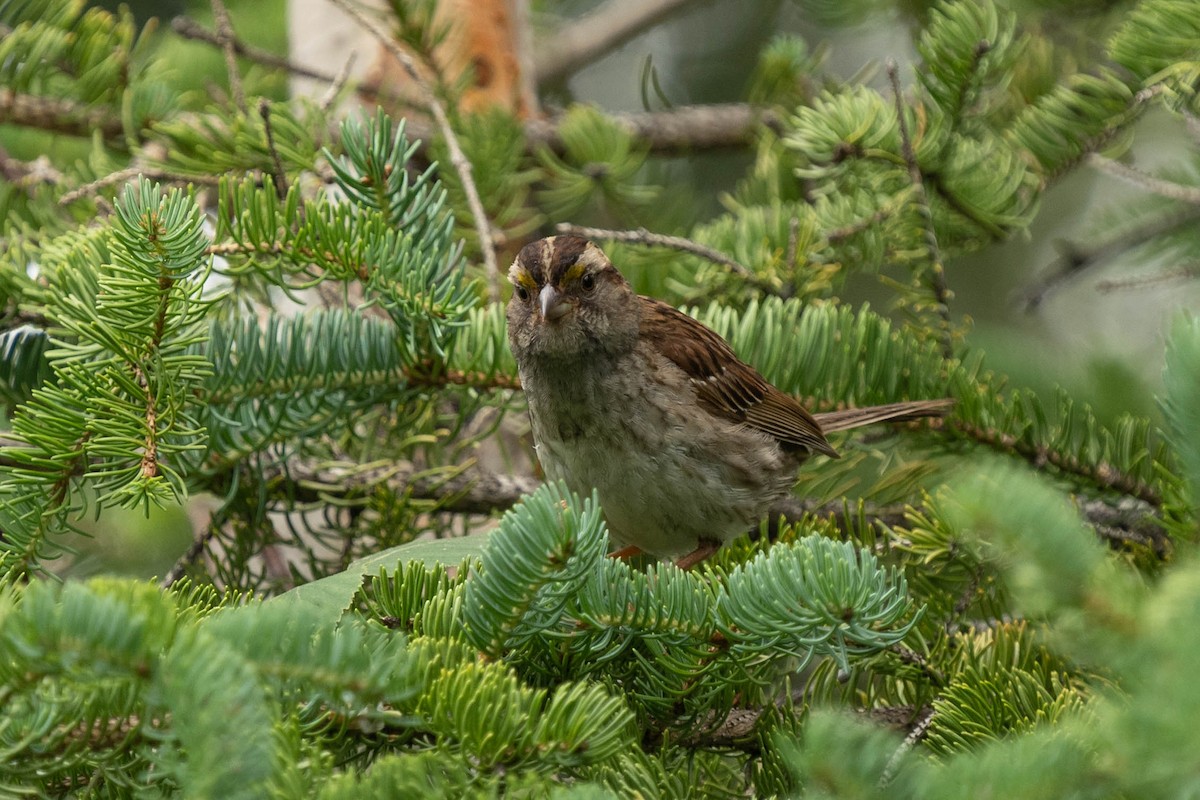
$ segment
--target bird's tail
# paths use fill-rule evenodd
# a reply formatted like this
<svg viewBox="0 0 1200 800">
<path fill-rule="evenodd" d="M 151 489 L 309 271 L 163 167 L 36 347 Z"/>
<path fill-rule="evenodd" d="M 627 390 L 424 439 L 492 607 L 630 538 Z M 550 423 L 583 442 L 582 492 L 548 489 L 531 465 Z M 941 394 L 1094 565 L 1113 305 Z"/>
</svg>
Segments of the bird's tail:
<svg viewBox="0 0 1200 800">
<path fill-rule="evenodd" d="M 813 414 L 823 433 L 829 433 L 886 421 L 895 422 L 902 422 L 924 418 L 944 416 L 955 404 L 955 400 L 951 398 L 933 400 L 911 401 Z"/>
</svg>

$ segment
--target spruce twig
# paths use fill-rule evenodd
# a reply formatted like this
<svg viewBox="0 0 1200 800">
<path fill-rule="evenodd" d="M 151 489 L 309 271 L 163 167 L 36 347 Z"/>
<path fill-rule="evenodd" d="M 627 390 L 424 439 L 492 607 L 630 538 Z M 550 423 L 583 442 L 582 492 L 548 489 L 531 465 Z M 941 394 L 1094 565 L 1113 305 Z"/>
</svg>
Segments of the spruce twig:
<svg viewBox="0 0 1200 800">
<path fill-rule="evenodd" d="M 213 175 L 188 175 L 150 167 L 143 165 L 135 165 L 111 173 L 74 189 L 61 196 L 58 201 L 60 205 L 65 206 L 82 198 L 94 196 L 107 187 L 122 184 L 141 176 L 147 179 L 184 185 L 195 184 L 214 187 L 219 185 L 220 177 Z"/>
<path fill-rule="evenodd" d="M 1110 176 L 1154 194 L 1191 205 L 1200 205 L 1200 188 L 1188 186 L 1156 177 L 1096 153 L 1090 153 L 1086 159 L 1088 164 Z"/>
<path fill-rule="evenodd" d="M 326 83 L 336 83 L 336 76 L 298 64 L 269 52 L 244 43 L 236 37 L 231 40 L 230 44 L 237 55 L 257 64 L 284 70 L 290 73 Z M 225 44 L 221 36 L 205 28 L 188 17 L 179 16 L 174 18 L 171 23 L 173 31 L 185 39 L 203 42 L 223 48 Z"/>
<path fill-rule="evenodd" d="M 282 161 L 276 146 L 270 119 L 270 101 L 265 98 L 261 98 L 258 109 L 263 121 L 267 148 L 272 160 L 273 167 L 272 180 L 277 196 L 281 201 L 285 200 L 288 192 L 288 185 Z"/>
<path fill-rule="evenodd" d="M 591 239 L 602 239 L 630 244 L 639 244 L 654 247 L 662 247 L 688 253 L 729 268 L 733 272 L 743 277 L 752 277 L 752 271 L 724 253 L 691 240 L 681 237 L 653 233 L 644 228 L 633 230 L 613 230 L 574 225 L 569 223 L 561 223 L 556 226 L 556 231 L 560 234 L 571 234 Z"/>
<path fill-rule="evenodd" d="M 1027 312 L 1035 310 L 1049 294 L 1073 278 L 1149 241 L 1177 230 L 1200 219 L 1200 206 L 1184 205 L 1147 220 L 1143 223 L 1087 246 L 1070 243 L 1061 247 L 1062 253 L 1044 275 L 1021 293 L 1020 308 Z"/>
<path fill-rule="evenodd" d="M 900 132 L 902 153 L 914 191 L 914 201 L 923 229 L 930 266 L 930 283 L 940 321 L 942 354 L 946 360 L 954 359 L 952 326 L 948 303 L 951 295 L 947 286 L 941 252 L 921 171 L 916 159 L 909 130 L 895 60 L 890 60 L 887 65 L 887 74 L 891 85 Z"/>
<path fill-rule="evenodd" d="M 1186 266 L 1158 273 L 1151 275 L 1101 281 L 1096 284 L 1096 290 L 1102 293 L 1108 293 L 1123 290 L 1132 290 L 1156 287 L 1168 283 L 1185 281 L 1200 277 L 1200 263 L 1195 262 Z"/>
<path fill-rule="evenodd" d="M 230 85 L 231 94 L 236 106 L 243 114 L 247 114 L 247 109 L 245 93 L 237 63 L 237 56 L 234 46 L 235 36 L 228 11 L 221 0 L 210 0 L 217 34 L 224 57 Z"/>
<path fill-rule="evenodd" d="M 472 175 L 472 166 L 462 149 L 445 110 L 429 83 L 420 74 L 415 59 L 397 43 L 382 26 L 347 0 L 330 0 L 377 38 L 385 48 L 400 64 L 418 88 L 423 100 L 431 113 L 446 143 L 452 165 L 460 179 L 473 220 L 482 256 L 492 301 L 500 301 L 500 275 L 489 222 Z"/>
</svg>

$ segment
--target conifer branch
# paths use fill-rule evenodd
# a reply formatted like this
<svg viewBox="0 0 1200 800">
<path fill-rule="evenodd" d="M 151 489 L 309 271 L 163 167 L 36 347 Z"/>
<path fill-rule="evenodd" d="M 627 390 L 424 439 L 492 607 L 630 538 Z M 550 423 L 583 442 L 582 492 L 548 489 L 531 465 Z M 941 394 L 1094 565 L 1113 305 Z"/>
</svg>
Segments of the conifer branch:
<svg viewBox="0 0 1200 800">
<path fill-rule="evenodd" d="M 1093 152 L 1088 155 L 1086 160 L 1089 165 L 1115 178 L 1154 194 L 1194 206 L 1200 206 L 1200 188 L 1188 186 L 1153 176 Z"/>
<path fill-rule="evenodd" d="M 223 54 L 232 97 L 237 108 L 243 115 L 248 113 L 246 98 L 237 62 L 236 51 L 234 45 L 236 38 L 228 12 L 222 0 L 210 0 L 218 42 Z"/>
<path fill-rule="evenodd" d="M 0 147 L 0 177 L 6 182 L 23 189 L 28 189 L 40 184 L 58 185 L 62 183 L 64 178 L 63 174 L 53 166 L 48 157 L 40 156 L 31 162 L 24 162 L 11 157 L 4 148 Z"/>
<path fill-rule="evenodd" d="M 920 718 L 906 736 L 901 744 L 892 755 L 879 779 L 878 788 L 882 790 L 888 786 L 894 779 L 902 760 L 925 736 L 934 719 L 935 710 L 931 707 L 924 710 Z"/>
<path fill-rule="evenodd" d="M 896 208 L 885 206 L 868 216 L 848 225 L 841 226 L 824 232 L 824 239 L 831 244 L 836 244 L 873 228 L 895 215 Z"/>
<path fill-rule="evenodd" d="M 1104 263 L 1134 248 L 1165 235 L 1176 231 L 1200 219 L 1200 206 L 1184 205 L 1158 214 L 1133 227 L 1088 245 L 1066 243 L 1060 247 L 1061 254 L 1043 276 L 1021 293 L 1020 307 L 1027 312 L 1036 309 L 1048 295 L 1065 283 L 1080 274 Z"/>
<path fill-rule="evenodd" d="M 746 103 L 731 102 L 699 105 L 683 105 L 659 111 L 622 112 L 611 115 L 615 122 L 652 152 L 666 154 L 699 150 L 750 147 L 763 127 L 779 132 L 783 127 L 782 117 L 773 108 Z M 243 43 L 235 38 L 233 47 L 239 55 L 255 63 L 331 84 L 327 99 L 332 97 L 348 79 L 348 65 L 337 75 L 312 69 Z M 561 118 L 539 117 L 522 121 L 527 152 L 533 153 L 542 148 L 562 153 Z M 182 36 L 220 47 L 220 41 L 216 35 L 186 17 L 175 17 L 172 27 Z M 407 120 L 408 131 L 416 138 L 428 143 L 435 130 L 416 117 Z M 357 83 L 356 91 L 368 97 L 381 96 L 390 100 L 399 100 L 382 87 Z"/>
<path fill-rule="evenodd" d="M 1108 293 L 1123 290 L 1131 290 L 1155 287 L 1170 283 L 1188 281 L 1200 277 L 1200 263 L 1193 263 L 1186 266 L 1149 275 L 1125 279 L 1115 279 L 1099 281 L 1095 284 L 1097 292 Z"/>
<path fill-rule="evenodd" d="M 192 184 L 215 187 L 220 184 L 220 177 L 200 174 L 186 175 L 144 165 L 135 165 L 111 173 L 67 192 L 60 197 L 58 203 L 63 207 L 85 197 L 92 197 L 108 187 L 126 183 L 141 176 L 147 179 L 182 185 Z"/>
<path fill-rule="evenodd" d="M 535 68 L 536 82 L 540 85 L 559 81 L 613 49 L 686 4 L 690 0 L 609 0 L 608 2 L 579 19 L 559 28 L 536 47 Z"/>
<path fill-rule="evenodd" d="M 374 35 L 391 55 L 398 61 L 420 91 L 424 102 L 432 115 L 446 144 L 452 165 L 459 177 L 473 219 L 492 300 L 500 301 L 500 274 L 489 220 L 485 211 L 472 175 L 472 166 L 462 149 L 445 110 L 429 83 L 422 77 L 412 56 L 400 46 L 378 22 L 370 18 L 348 0 L 331 0 L 331 2 L 351 16 L 359 24 Z"/>
<path fill-rule="evenodd" d="M 267 146 L 273 165 L 272 178 L 277 197 L 282 201 L 286 199 L 288 192 L 288 187 L 286 175 L 275 141 L 271 123 L 270 101 L 262 97 L 259 102 L 258 109 L 263 122 Z"/>
<path fill-rule="evenodd" d="M 314 502 L 323 498 L 360 496 L 370 488 L 385 486 L 396 496 L 434 502 L 439 510 L 454 513 L 487 515 L 508 510 L 544 484 L 535 476 L 487 472 L 466 464 L 445 475 L 430 475 L 408 463 L 392 462 L 364 466 L 293 459 L 275 477 L 288 486 L 284 494 L 299 503 Z M 1122 502 L 1115 505 L 1096 499 L 1082 503 L 1078 511 L 1100 538 L 1117 548 L 1136 546 L 1148 548 L 1159 558 L 1167 558 L 1174 547 L 1159 524 L 1156 509 L 1139 503 Z M 792 496 L 776 502 L 767 513 L 768 535 L 774 538 L 780 522 L 794 523 L 813 518 L 828 520 L 845 534 L 855 533 L 845 520 L 845 506 L 842 500 L 820 503 Z M 865 501 L 862 514 L 869 524 L 902 529 L 908 522 L 908 507 L 903 504 L 880 505 Z M 757 530 L 751 530 L 751 538 L 757 538 Z"/>
<path fill-rule="evenodd" d="M 611 115 L 612 120 L 652 153 L 669 153 L 751 146 L 763 127 L 778 132 L 783 129 L 783 121 L 778 113 L 767 107 L 744 103 L 681 106 L 664 111 L 619 113 Z M 561 118 L 527 120 L 524 124 L 525 135 L 531 151 L 544 147 L 561 154 L 564 147 L 560 132 Z"/>
<path fill-rule="evenodd" d="M 318 104 L 323 111 L 329 111 L 345 86 L 349 81 L 354 63 L 357 57 L 357 53 L 351 52 Z"/>
<path fill-rule="evenodd" d="M 943 357 L 948 361 L 954 358 L 952 323 L 948 303 L 951 295 L 947 287 L 941 253 L 922 174 L 914 153 L 898 77 L 898 69 L 895 60 L 889 60 L 886 70 L 892 89 L 895 111 L 899 126 L 902 152 L 914 193 L 914 204 L 921 221 L 930 268 L 929 280 L 939 319 L 940 339 Z M 977 50 L 978 58 L 984 54 Z"/>
<path fill-rule="evenodd" d="M 1003 451 L 1017 454 L 1036 467 L 1041 468 L 1048 464 L 1053 466 L 1065 473 L 1081 477 L 1102 488 L 1109 489 L 1128 495 L 1157 508 L 1162 505 L 1162 497 L 1156 488 L 1133 478 L 1106 464 L 1092 466 L 1080 463 L 1077 459 L 1044 445 L 1024 443 L 1013 435 L 994 429 L 986 428 L 957 420 L 943 423 L 961 432 L 970 438 Z"/>
<path fill-rule="evenodd" d="M 87 137 L 98 131 L 109 144 L 115 145 L 124 138 L 124 126 L 120 116 L 107 106 L 86 106 L 67 99 L 37 96 L 15 92 L 8 88 L 0 88 L 0 123 L 6 123 L 79 137 Z"/>
<path fill-rule="evenodd" d="M 753 273 L 747 268 L 730 257 L 714 249 L 682 237 L 653 233 L 643 228 L 635 230 L 610 230 L 576 225 L 568 223 L 561 223 L 556 226 L 556 231 L 561 234 L 571 234 L 592 239 L 602 239 L 624 243 L 666 248 L 695 255 L 728 268 L 737 275 L 744 277 L 752 277 Z"/>
<path fill-rule="evenodd" d="M 337 76 L 301 65 L 262 49 L 246 44 L 234 35 L 229 42 L 237 55 L 257 64 L 286 71 L 286 72 L 326 83 L 337 83 Z M 190 18 L 183 16 L 177 16 L 171 20 L 171 26 L 175 33 L 186 39 L 203 42 L 221 48 L 225 47 L 225 41 L 218 34 L 208 30 Z"/>
<path fill-rule="evenodd" d="M 1045 179 L 1048 185 L 1056 182 L 1067 175 L 1082 162 L 1089 158 L 1091 154 L 1103 149 L 1139 119 L 1151 102 L 1166 91 L 1163 84 L 1155 84 L 1137 91 L 1122 115 L 1110 121 L 1098 132 L 1078 143 L 1076 154 L 1054 165 L 1046 172 Z"/>
</svg>

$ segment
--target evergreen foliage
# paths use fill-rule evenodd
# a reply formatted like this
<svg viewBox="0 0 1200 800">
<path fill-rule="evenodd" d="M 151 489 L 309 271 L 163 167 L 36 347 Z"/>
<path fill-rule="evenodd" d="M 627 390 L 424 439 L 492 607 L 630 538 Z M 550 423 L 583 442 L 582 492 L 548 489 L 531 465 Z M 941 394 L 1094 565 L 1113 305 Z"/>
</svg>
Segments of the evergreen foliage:
<svg viewBox="0 0 1200 800">
<path fill-rule="evenodd" d="M 1025 232 L 1051 183 L 1134 134 L 1131 125 L 1151 107 L 1180 119 L 1199 112 L 1200 20 L 1189 0 L 1145 0 L 1120 13 L 1087 63 L 1031 76 L 1027 55 L 1054 45 L 996 2 L 938 2 L 921 27 L 911 87 L 893 92 L 824 75 L 821 53 L 785 36 L 766 47 L 747 95 L 784 123 L 757 133 L 755 161 L 717 216 L 680 232 L 735 259 L 748 273 L 695 256 L 631 246 L 608 248 L 630 277 L 712 326 L 771 381 L 817 410 L 952 396 L 948 419 L 837 441 L 842 460 L 815 460 L 800 473 L 794 509 L 692 571 L 612 560 L 598 502 L 549 483 L 517 501 L 474 463 L 486 444 L 516 465 L 523 408 L 500 303 L 488 296 L 465 188 L 444 141 L 417 143 L 383 110 L 335 121 L 322 105 L 177 98 L 150 36 L 131 19 L 67 0 L 0 3 L 0 121 L 72 139 L 53 153 L 53 180 L 23 180 L 17 150 L 0 152 L 0 392 L 8 423 L 0 454 L 0 791 L 10 796 L 185 797 L 1183 796 L 1193 788 L 1199 696 L 1189 669 L 1200 657 L 1195 541 L 1200 486 L 1200 322 L 1181 317 L 1167 340 L 1162 419 L 1102 419 L 1066 392 L 1048 401 L 992 372 L 954 307 L 947 259 Z M 556 146 L 531 146 L 521 122 L 501 111 L 451 115 L 498 239 L 513 247 L 567 216 L 641 226 L 665 191 L 646 180 L 655 156 L 630 128 L 593 106 L 573 105 L 558 125 Z M 61 580 L 93 517 L 113 508 L 191 503 L 209 499 L 194 545 L 158 585 L 122 579 Z M 405 45 L 424 57 L 445 36 L 427 3 L 392 3 Z M 853 270 L 881 274 L 892 292 L 894 316 L 838 299 Z M 1196 187 L 1141 175 L 1160 196 L 1145 214 L 1181 215 Z M 1169 254 L 1195 253 L 1196 231 L 1176 226 L 1144 246 Z M 434 87 L 451 106 L 472 77 L 453 74 Z"/>
</svg>

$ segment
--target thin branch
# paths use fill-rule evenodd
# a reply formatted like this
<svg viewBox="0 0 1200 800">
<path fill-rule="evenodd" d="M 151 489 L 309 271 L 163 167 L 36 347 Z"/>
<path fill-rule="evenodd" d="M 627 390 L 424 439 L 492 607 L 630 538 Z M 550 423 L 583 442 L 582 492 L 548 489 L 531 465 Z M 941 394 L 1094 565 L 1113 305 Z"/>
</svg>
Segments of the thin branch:
<svg viewBox="0 0 1200 800">
<path fill-rule="evenodd" d="M 1034 311 L 1044 301 L 1049 294 L 1080 274 L 1151 240 L 1172 232 L 1200 219 L 1200 206 L 1183 205 L 1091 245 L 1083 246 L 1069 243 L 1061 246 L 1061 254 L 1041 279 L 1022 292 L 1019 307 L 1026 312 Z"/>
<path fill-rule="evenodd" d="M 1144 502 L 1127 496 L 1113 505 L 1100 499 L 1091 499 L 1078 504 L 1079 513 L 1101 538 L 1114 548 L 1126 548 L 1132 546 L 1140 546 L 1150 549 L 1160 560 L 1169 557 L 1175 549 L 1171 540 L 1166 533 L 1152 507 L 1147 506 Z"/>
<path fill-rule="evenodd" d="M 652 152 L 670 152 L 750 146 L 764 127 L 777 131 L 782 131 L 783 122 L 777 113 L 769 108 L 743 103 L 681 106 L 666 111 L 611 114 L 611 119 Z M 564 145 L 559 131 L 560 119 L 527 120 L 524 127 L 526 139 L 530 150 L 546 147 L 555 152 L 562 152 Z"/>
<path fill-rule="evenodd" d="M 380 371 L 367 378 L 360 378 L 358 387 L 411 386 L 436 389 L 451 386 L 460 386 L 481 391 L 512 391 L 520 389 L 519 379 L 501 373 L 493 374 L 457 370 L 435 371 L 422 365 L 393 372 Z M 287 379 L 272 380 L 261 380 L 251 385 L 233 386 L 218 392 L 197 391 L 196 398 L 199 403 L 220 405 L 262 397 L 276 396 L 297 390 L 297 383 Z"/>
<path fill-rule="evenodd" d="M 687 4 L 690 0 L 611 0 L 595 11 L 563 26 L 538 42 L 535 51 L 535 73 L 538 86 L 559 81 L 641 33 L 665 17 Z"/>
<path fill-rule="evenodd" d="M 288 191 L 287 180 L 281 158 L 276 147 L 270 116 L 270 101 L 266 98 L 261 98 L 259 104 L 259 112 L 263 120 L 265 136 L 269 153 L 272 159 L 273 169 L 272 179 L 277 197 L 282 201 L 286 199 Z"/>
<path fill-rule="evenodd" d="M 56 185 L 62 183 L 64 179 L 63 174 L 55 168 L 47 156 L 42 155 L 30 162 L 21 161 L 10 156 L 7 151 L 0 147 L 0 174 L 6 182 L 24 190 L 32 188 L 40 184 Z"/>
<path fill-rule="evenodd" d="M 247 113 L 246 97 L 238 68 L 234 44 L 236 38 L 227 9 L 221 0 L 210 0 L 213 13 L 216 32 L 224 57 L 230 85 L 231 94 L 237 107 L 243 114 Z"/>
<path fill-rule="evenodd" d="M 439 509 L 453 513 L 486 514 L 507 510 L 542 485 L 541 479 L 528 475 L 490 473 L 469 466 L 451 475 L 431 476 L 407 463 L 384 462 L 366 466 L 295 461 L 287 466 L 284 479 L 295 486 L 286 493 L 296 502 L 310 502 L 348 496 L 361 496 L 370 489 L 385 485 L 394 494 L 437 503 Z M 1100 538 L 1113 547 L 1143 546 L 1165 559 L 1172 551 L 1171 543 L 1158 524 L 1154 508 L 1128 498 L 1114 505 L 1099 499 L 1080 504 L 1078 511 Z M 809 517 L 827 519 L 846 532 L 845 507 L 841 499 L 822 504 L 796 497 L 787 497 L 772 505 L 767 514 L 769 523 L 797 522 Z M 890 528 L 903 528 L 907 523 L 907 507 L 903 504 L 879 505 L 865 502 L 862 514 L 873 523 Z"/>
<path fill-rule="evenodd" d="M 223 527 L 226 521 L 223 514 L 219 520 L 215 512 L 204 530 L 193 542 L 186 552 L 179 558 L 168 572 L 160 581 L 160 587 L 167 589 L 183 578 L 188 568 L 197 562 L 207 550 L 212 540 L 216 537 Z"/>
<path fill-rule="evenodd" d="M 340 70 L 319 102 L 321 110 L 326 111 L 330 109 L 348 82 L 357 56 L 357 52 L 351 52 Z"/>
<path fill-rule="evenodd" d="M 117 184 L 122 184 L 141 175 L 149 179 L 184 184 L 195 184 L 213 186 L 219 185 L 220 176 L 206 175 L 187 175 L 141 166 L 133 166 L 109 174 L 64 194 L 58 201 L 60 205 L 64 206 L 83 198 L 94 196 L 106 187 Z"/>
<path fill-rule="evenodd" d="M 948 682 L 945 673 L 933 667 L 925 656 L 901 644 L 894 644 L 887 649 L 902 662 L 912 666 L 919 670 L 933 687 L 944 687 Z"/>
<path fill-rule="evenodd" d="M 940 320 L 942 353 L 947 360 L 954 358 L 951 316 L 948 305 L 950 294 L 946 283 L 944 266 L 921 171 L 915 157 L 900 89 L 897 66 L 895 60 L 888 60 L 887 73 L 893 93 L 896 113 L 900 130 L 902 152 L 915 193 L 915 204 L 922 223 L 928 255 L 931 264 L 930 281 Z"/>
<path fill-rule="evenodd" d="M 1088 164 L 1106 174 L 1154 194 L 1191 205 L 1200 205 L 1200 188 L 1180 184 L 1153 176 L 1096 153 L 1090 153 L 1087 158 Z"/>
<path fill-rule="evenodd" d="M 758 131 L 765 127 L 778 132 L 783 130 L 783 119 L 770 108 L 741 103 L 682 106 L 663 111 L 618 113 L 610 115 L 613 120 L 652 152 L 658 153 L 747 147 L 753 144 Z M 331 90 L 321 102 L 329 102 L 348 80 L 349 64 L 336 76 L 302 66 L 235 40 L 234 46 L 237 53 L 248 60 L 297 75 L 331 83 Z M 565 145 L 559 132 L 561 118 L 531 118 L 524 122 L 524 137 L 529 152 L 545 147 L 559 154 Z M 180 35 L 217 46 L 221 43 L 216 35 L 184 17 L 177 17 L 171 24 Z M 414 139 L 429 140 L 433 130 L 417 119 L 408 119 L 408 129 Z M 381 97 L 394 100 L 401 99 L 374 86 L 358 84 L 355 90 L 368 97 Z"/>
<path fill-rule="evenodd" d="M 1137 121 L 1152 101 L 1166 90 L 1165 83 L 1157 83 L 1140 90 L 1134 95 L 1127 109 L 1116 117 L 1115 121 L 1094 136 L 1082 143 L 1078 155 L 1066 159 L 1043 176 L 1047 187 L 1054 184 L 1061 178 L 1069 173 L 1092 153 L 1101 150 L 1111 142 L 1124 130 Z"/>
<path fill-rule="evenodd" d="M 894 780 L 902 758 L 919 742 L 924 738 L 935 716 L 935 710 L 931 707 L 924 711 L 922 717 L 913 727 L 905 738 L 892 755 L 878 781 L 878 788 L 883 789 Z"/>
<path fill-rule="evenodd" d="M 326 83 L 336 83 L 336 76 L 297 64 L 267 51 L 245 44 L 235 37 L 230 43 L 237 55 L 255 63 L 284 70 L 291 73 Z M 200 41 L 222 48 L 226 45 L 221 37 L 188 18 L 180 16 L 174 18 L 171 23 L 172 28 L 177 34 L 186 39 Z"/>
<path fill-rule="evenodd" d="M 886 205 L 870 215 L 854 222 L 828 231 L 823 235 L 828 244 L 836 244 L 858 234 L 862 233 L 883 222 L 895 213 L 895 208 Z"/>
<path fill-rule="evenodd" d="M 1156 287 L 1168 283 L 1185 281 L 1200 277 L 1200 263 L 1193 263 L 1187 266 L 1150 275 L 1130 278 L 1101 281 L 1096 284 L 1097 292 L 1108 293 L 1123 290 L 1130 290 Z"/>
<path fill-rule="evenodd" d="M 744 277 L 753 277 L 752 271 L 723 253 L 714 249 L 685 238 L 653 233 L 643 228 L 635 230 L 611 230 L 579 226 L 568 223 L 561 223 L 556 226 L 556 231 L 560 234 L 571 234 L 591 239 L 601 239 L 630 244 L 638 244 L 655 247 L 662 247 L 688 253 L 729 268 L 734 273 Z"/>
<path fill-rule="evenodd" d="M 69 100 L 16 93 L 7 88 L 0 88 L 0 123 L 9 123 L 79 137 L 89 137 L 98 132 L 109 143 L 123 142 L 124 126 L 120 116 L 102 106 L 88 107 Z"/>
<path fill-rule="evenodd" d="M 991 51 L 993 46 L 988 40 L 981 40 L 976 43 L 972 53 L 972 60 L 967 76 L 961 80 L 954 108 L 947 115 L 955 126 L 965 115 L 969 90 L 977 85 L 976 81 L 985 56 Z"/>
<path fill-rule="evenodd" d="M 797 269 L 798 251 L 798 244 L 800 225 L 800 220 L 798 216 L 793 215 L 789 220 L 789 228 L 787 245 L 785 253 L 784 262 L 785 268 L 792 272 Z"/>
<path fill-rule="evenodd" d="M 445 110 L 429 83 L 420 75 L 415 60 L 395 40 L 382 25 L 365 14 L 348 0 L 330 0 L 333 4 L 343 10 L 377 38 L 389 53 L 399 62 L 418 88 L 446 143 L 452 165 L 460 178 L 473 219 L 492 299 L 498 303 L 500 299 L 500 275 L 490 229 L 490 224 L 472 176 L 472 166 L 462 150 Z"/>
<path fill-rule="evenodd" d="M 383 484 L 395 495 L 436 502 L 439 509 L 456 513 L 487 514 L 508 509 L 541 486 L 542 481 L 532 476 L 485 473 L 474 469 L 461 470 L 449 476 L 428 476 L 428 470 L 418 470 L 410 464 L 387 462 L 364 466 L 353 464 L 325 464 L 295 461 L 287 466 L 285 479 L 295 483 L 288 495 L 298 502 L 310 502 L 324 498 L 360 495 Z"/>
<path fill-rule="evenodd" d="M 1094 465 L 1082 464 L 1076 459 L 1044 445 L 1027 444 L 1010 434 L 994 429 L 969 424 L 955 420 L 944 424 L 958 430 L 970 438 L 993 447 L 1019 455 L 1040 469 L 1047 463 L 1066 473 L 1082 477 L 1105 489 L 1110 489 L 1135 498 L 1157 508 L 1163 503 L 1162 498 L 1155 488 L 1119 471 L 1110 465 L 1103 463 Z"/>
</svg>

